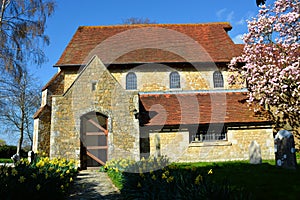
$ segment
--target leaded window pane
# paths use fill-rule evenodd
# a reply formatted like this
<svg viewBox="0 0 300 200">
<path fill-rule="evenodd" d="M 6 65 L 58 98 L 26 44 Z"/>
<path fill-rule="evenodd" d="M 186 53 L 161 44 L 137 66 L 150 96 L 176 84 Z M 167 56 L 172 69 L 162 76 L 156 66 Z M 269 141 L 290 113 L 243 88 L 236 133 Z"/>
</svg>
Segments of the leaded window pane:
<svg viewBox="0 0 300 200">
<path fill-rule="evenodd" d="M 131 72 L 127 74 L 126 79 L 126 90 L 136 90 L 137 88 L 137 78 L 135 74 L 136 73 Z"/>
<path fill-rule="evenodd" d="M 222 73 L 220 71 L 216 71 L 213 73 L 213 77 L 214 87 L 216 88 L 220 88 L 224 87 L 224 82 Z"/>
<path fill-rule="evenodd" d="M 170 75 L 170 88 L 180 88 L 180 76 L 178 72 L 172 72 Z"/>
</svg>

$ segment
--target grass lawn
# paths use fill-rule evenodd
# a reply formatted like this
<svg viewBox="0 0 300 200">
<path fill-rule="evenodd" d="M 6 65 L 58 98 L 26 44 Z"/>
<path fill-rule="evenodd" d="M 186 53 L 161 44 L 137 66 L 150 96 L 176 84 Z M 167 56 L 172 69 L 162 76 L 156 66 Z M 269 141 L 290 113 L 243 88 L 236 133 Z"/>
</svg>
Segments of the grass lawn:
<svg viewBox="0 0 300 200">
<path fill-rule="evenodd" d="M 275 161 L 266 161 L 259 165 L 253 165 L 248 162 L 238 161 L 240 162 L 229 162 L 207 163 L 199 163 L 175 164 L 181 168 L 184 168 L 188 166 L 193 166 L 197 168 L 201 168 L 201 170 L 208 171 L 212 168 L 213 175 L 216 181 L 221 181 L 227 179 L 232 187 L 243 187 L 252 194 L 253 199 L 300 199 L 300 169 L 292 170 L 279 168 L 275 166 Z"/>
<path fill-rule="evenodd" d="M 12 159 L 6 158 L 0 158 L 0 163 L 13 163 Z"/>
</svg>

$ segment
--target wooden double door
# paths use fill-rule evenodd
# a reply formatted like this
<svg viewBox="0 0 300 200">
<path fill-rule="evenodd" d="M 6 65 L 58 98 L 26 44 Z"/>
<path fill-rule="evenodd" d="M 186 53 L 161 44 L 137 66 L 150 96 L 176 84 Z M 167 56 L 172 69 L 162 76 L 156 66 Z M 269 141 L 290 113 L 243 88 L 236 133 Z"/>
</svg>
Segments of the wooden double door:
<svg viewBox="0 0 300 200">
<path fill-rule="evenodd" d="M 81 163 L 81 168 L 85 169 L 91 167 L 98 167 L 106 164 L 107 159 L 108 141 L 107 143 L 108 130 L 107 126 L 108 118 L 100 113 L 95 112 L 91 112 L 81 117 L 81 138 L 80 136 L 81 144 L 81 151 L 80 155 Z"/>
</svg>

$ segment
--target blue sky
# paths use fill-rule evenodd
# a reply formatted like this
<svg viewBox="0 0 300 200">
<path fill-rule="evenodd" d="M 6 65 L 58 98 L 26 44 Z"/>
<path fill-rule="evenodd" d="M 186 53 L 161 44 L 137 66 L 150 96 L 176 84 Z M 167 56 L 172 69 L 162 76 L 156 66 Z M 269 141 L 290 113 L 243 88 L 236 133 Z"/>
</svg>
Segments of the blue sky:
<svg viewBox="0 0 300 200">
<path fill-rule="evenodd" d="M 84 25 L 109 25 L 122 24 L 123 20 L 132 17 L 143 18 L 147 18 L 158 23 L 195 23 L 218 22 L 230 22 L 233 28 L 229 33 L 231 37 L 235 42 L 240 43 L 239 37 L 247 31 L 247 25 L 245 20 L 255 16 L 259 9 L 256 5 L 255 0 L 211 0 L 207 1 L 201 0 L 187 0 L 183 1 L 175 0 L 153 0 L 149 1 L 137 0 L 132 0 L 128 1 L 118 0 L 105 1 L 97 0 L 57 0 L 57 6 L 54 15 L 48 19 L 46 33 L 50 38 L 50 45 L 43 48 L 47 56 L 49 61 L 44 64 L 40 67 L 31 67 L 31 71 L 40 79 L 43 86 L 58 71 L 53 66 L 57 61 L 78 27 Z"/>
</svg>

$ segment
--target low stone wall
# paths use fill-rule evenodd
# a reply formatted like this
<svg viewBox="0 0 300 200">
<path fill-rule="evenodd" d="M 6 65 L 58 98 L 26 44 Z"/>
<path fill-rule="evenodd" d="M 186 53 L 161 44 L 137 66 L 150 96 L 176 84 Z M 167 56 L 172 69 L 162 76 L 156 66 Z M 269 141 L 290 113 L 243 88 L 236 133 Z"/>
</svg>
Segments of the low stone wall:
<svg viewBox="0 0 300 200">
<path fill-rule="evenodd" d="M 245 160 L 249 160 L 250 156 L 249 153 L 249 147 L 252 141 L 256 141 L 260 145 L 262 160 L 275 159 L 274 149 L 273 128 L 256 128 L 246 127 L 244 128 L 233 128 L 228 130 L 227 135 L 227 140 L 212 142 L 193 142 L 189 143 L 189 133 L 187 132 L 154 133 L 150 134 L 150 155 L 158 155 L 157 151 L 162 155 L 166 155 L 171 161 L 182 162 L 207 162 L 222 161 Z"/>
<path fill-rule="evenodd" d="M 149 134 L 150 142 L 150 155 L 156 156 L 160 156 L 162 155 L 167 156 L 170 160 L 171 161 L 176 161 L 178 157 L 179 159 L 188 147 L 189 145 L 189 132 L 164 132 L 162 133 L 153 133 Z"/>
</svg>

